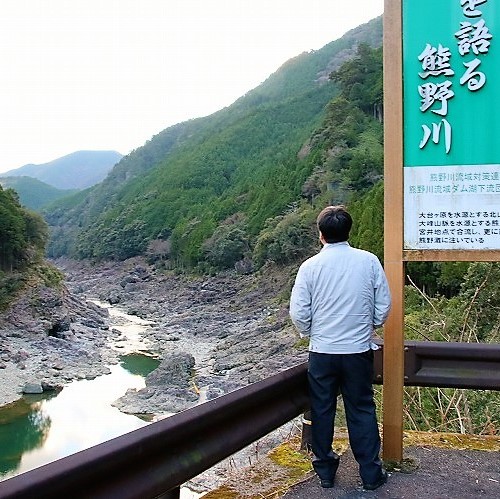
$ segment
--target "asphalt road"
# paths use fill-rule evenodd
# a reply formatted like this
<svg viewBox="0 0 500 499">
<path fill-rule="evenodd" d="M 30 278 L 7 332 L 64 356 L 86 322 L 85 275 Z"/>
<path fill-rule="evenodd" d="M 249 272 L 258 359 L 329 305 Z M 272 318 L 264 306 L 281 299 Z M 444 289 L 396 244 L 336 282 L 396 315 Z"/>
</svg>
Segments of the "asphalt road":
<svg viewBox="0 0 500 499">
<path fill-rule="evenodd" d="M 452 450 L 424 446 L 405 448 L 405 461 L 409 463 L 406 472 L 396 471 L 391 472 L 387 483 L 375 491 L 363 491 L 359 477 L 357 465 L 349 449 L 342 456 L 334 487 L 330 489 L 322 489 L 315 475 L 293 487 L 283 496 L 287 499 L 323 499 L 327 498 L 346 499 L 361 498 L 365 499 L 380 498 L 403 499 L 440 499 L 444 498 L 463 499 L 490 498 L 500 499 L 500 451 Z"/>
</svg>

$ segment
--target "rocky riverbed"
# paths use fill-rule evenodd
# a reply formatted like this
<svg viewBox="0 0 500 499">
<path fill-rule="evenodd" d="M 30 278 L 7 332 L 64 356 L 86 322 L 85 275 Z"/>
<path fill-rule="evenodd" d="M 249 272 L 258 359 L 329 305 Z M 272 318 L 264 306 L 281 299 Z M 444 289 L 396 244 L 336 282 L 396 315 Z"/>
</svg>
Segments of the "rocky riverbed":
<svg viewBox="0 0 500 499">
<path fill-rule="evenodd" d="M 178 411 L 259 380 L 305 360 L 305 349 L 297 347 L 298 337 L 289 322 L 285 297 L 290 285 L 290 276 L 268 270 L 259 274 L 243 275 L 231 272 L 215 277 L 190 277 L 156 269 L 138 257 L 127 261 L 93 265 L 89 263 L 61 260 L 55 263 L 66 275 L 65 290 L 61 293 L 42 287 L 33 288 L 15 302 L 9 312 L 0 317 L 0 406 L 15 400 L 24 392 L 57 389 L 74 379 L 91 378 L 109 372 L 108 366 L 118 361 L 121 332 L 111 327 L 107 310 L 95 304 L 92 300 L 110 304 L 148 321 L 150 325 L 145 329 L 143 340 L 150 352 L 161 360 L 160 367 L 146 378 L 146 388 L 139 391 L 131 390 L 114 403 L 124 412 L 159 415 Z"/>
<path fill-rule="evenodd" d="M 155 268 L 138 257 L 124 262 L 115 262 L 93 265 L 87 262 L 60 260 L 54 263 L 66 276 L 64 288 L 59 291 L 36 284 L 14 301 L 9 311 L 0 315 L 0 407 L 20 398 L 24 392 L 37 393 L 61 388 L 75 379 L 91 379 L 109 372 L 109 366 L 118 362 L 124 346 L 130 343 L 116 325 L 118 317 L 109 315 L 108 305 L 148 321 L 140 339 L 140 345 L 161 361 L 159 367 L 146 377 L 146 387 L 141 390 L 131 390 L 113 403 L 123 412 L 134 414 L 147 414 L 156 418 L 185 409 L 276 373 L 304 361 L 306 352 L 288 318 L 287 298 L 293 276 L 269 268 L 258 274 L 245 275 L 230 272 L 214 277 L 198 277 L 179 275 Z M 252 465 L 272 448 L 301 429 L 296 421 L 286 425 L 191 480 L 187 486 L 199 492 L 210 490 L 243 467 Z"/>
</svg>

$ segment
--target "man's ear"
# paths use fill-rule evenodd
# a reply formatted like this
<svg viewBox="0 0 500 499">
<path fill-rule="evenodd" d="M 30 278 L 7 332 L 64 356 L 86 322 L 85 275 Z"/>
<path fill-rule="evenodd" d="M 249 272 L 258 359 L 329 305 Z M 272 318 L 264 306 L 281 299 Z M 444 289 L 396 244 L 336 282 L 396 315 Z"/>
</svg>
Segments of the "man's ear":
<svg viewBox="0 0 500 499">
<path fill-rule="evenodd" d="M 322 245 L 325 245 L 326 243 L 326 242 L 320 230 L 319 235 L 319 239 Z"/>
</svg>

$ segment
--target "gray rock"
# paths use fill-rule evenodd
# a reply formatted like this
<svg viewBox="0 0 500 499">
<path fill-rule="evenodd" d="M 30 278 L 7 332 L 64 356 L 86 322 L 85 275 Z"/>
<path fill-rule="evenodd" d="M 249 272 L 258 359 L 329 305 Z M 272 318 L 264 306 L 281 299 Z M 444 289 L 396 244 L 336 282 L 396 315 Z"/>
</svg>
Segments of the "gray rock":
<svg viewBox="0 0 500 499">
<path fill-rule="evenodd" d="M 27 382 L 22 390 L 24 394 L 38 394 L 43 393 L 43 388 L 41 383 L 39 382 Z"/>
<path fill-rule="evenodd" d="M 108 295 L 107 297 L 107 301 L 112 305 L 117 304 L 121 302 L 122 298 L 119 292 L 115 291 L 111 291 Z"/>
<path fill-rule="evenodd" d="M 155 370 L 146 377 L 146 386 L 153 387 L 164 387 L 170 385 L 184 386 L 188 384 L 192 377 L 192 370 L 195 365 L 195 360 L 192 355 L 184 352 L 180 352 L 166 356 Z"/>
<path fill-rule="evenodd" d="M 62 390 L 63 386 L 60 382 L 56 382 L 52 380 L 42 380 L 41 385 L 41 386 L 44 392 L 49 391 L 57 391 Z"/>
<path fill-rule="evenodd" d="M 70 320 L 68 316 L 56 319 L 52 324 L 48 331 L 48 335 L 58 338 L 64 339 L 68 337 L 68 333 L 70 330 Z"/>
<path fill-rule="evenodd" d="M 158 414 L 182 411 L 193 405 L 198 400 L 199 396 L 192 388 L 192 378 L 195 361 L 193 356 L 184 352 L 180 352 L 165 357 L 157 368 L 145 378 L 146 387 L 140 390 L 128 390 L 124 396 L 114 402 L 114 405 L 124 412 L 132 414 Z"/>
</svg>

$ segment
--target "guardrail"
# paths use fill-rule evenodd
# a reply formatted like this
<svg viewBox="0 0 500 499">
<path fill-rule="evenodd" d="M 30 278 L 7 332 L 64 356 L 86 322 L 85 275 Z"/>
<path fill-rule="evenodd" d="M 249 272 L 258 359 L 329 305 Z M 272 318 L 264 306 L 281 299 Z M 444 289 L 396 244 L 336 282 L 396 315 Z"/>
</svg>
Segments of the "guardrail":
<svg viewBox="0 0 500 499">
<path fill-rule="evenodd" d="M 266 379 L 101 444 L 0 482 L 0 498 L 37 499 L 65 497 L 103 499 L 140 499 L 160 497 L 167 498 L 179 496 L 180 485 L 304 412 L 308 410 L 307 379 L 307 364 L 303 363 Z M 500 345 L 429 342 L 405 342 L 405 384 L 409 385 L 500 390 Z M 375 383 L 382 383 L 383 348 L 375 352 Z"/>
<path fill-rule="evenodd" d="M 436 342 L 428 342 L 406 341 L 404 348 L 404 385 L 409 386 L 500 390 L 500 344 Z M 375 352 L 375 383 L 383 384 L 383 342 L 376 341 L 382 348 Z"/>
</svg>

